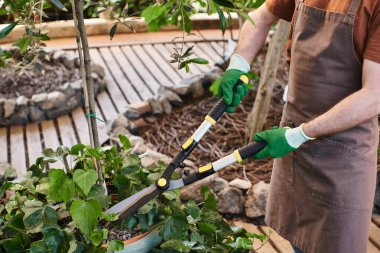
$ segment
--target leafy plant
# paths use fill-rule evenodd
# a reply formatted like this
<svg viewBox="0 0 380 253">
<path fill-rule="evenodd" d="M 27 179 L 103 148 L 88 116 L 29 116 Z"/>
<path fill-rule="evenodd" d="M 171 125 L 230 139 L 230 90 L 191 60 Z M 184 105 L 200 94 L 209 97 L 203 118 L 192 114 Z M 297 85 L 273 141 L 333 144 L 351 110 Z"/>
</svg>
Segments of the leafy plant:
<svg viewBox="0 0 380 253">
<path fill-rule="evenodd" d="M 261 235 L 250 234 L 241 229 L 231 228 L 217 212 L 215 195 L 207 188 L 202 188 L 203 203 L 197 205 L 193 200 L 182 204 L 178 191 L 164 192 L 125 220 L 118 220 L 118 216 L 108 214 L 104 211 L 112 204 L 143 189 L 157 180 L 167 165 L 161 162 L 154 166 L 142 168 L 139 155 L 131 153 L 131 146 L 127 137 L 119 136 L 122 147 L 119 151 L 116 147 L 101 147 L 96 149 L 79 144 L 70 148 L 60 147 L 54 151 L 50 149 L 44 150 L 44 156 L 38 159 L 28 170 L 26 174 L 12 181 L 5 181 L 0 188 L 2 200 L 0 206 L 0 252 L 7 252 L 106 252 L 102 245 L 107 240 L 110 230 L 121 230 L 132 229 L 142 232 L 157 229 L 160 233 L 164 242 L 154 251 L 159 252 L 248 252 L 252 247 L 253 239 Z M 94 165 L 94 159 L 98 160 L 108 186 L 109 196 L 105 192 L 103 186 L 99 185 Z M 109 250 L 121 250 L 124 246 L 123 241 L 109 240 L 108 244 Z M 66 171 L 56 168 L 46 169 L 44 164 L 61 161 Z M 67 160 L 74 160 L 73 165 L 69 166 Z M 179 178 L 176 173 L 172 178 Z"/>
</svg>

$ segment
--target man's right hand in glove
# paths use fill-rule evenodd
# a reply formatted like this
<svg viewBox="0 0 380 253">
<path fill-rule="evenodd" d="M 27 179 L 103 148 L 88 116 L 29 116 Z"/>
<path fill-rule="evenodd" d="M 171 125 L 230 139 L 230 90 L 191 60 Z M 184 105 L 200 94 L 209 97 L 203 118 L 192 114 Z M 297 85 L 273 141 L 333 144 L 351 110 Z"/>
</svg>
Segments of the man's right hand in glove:
<svg viewBox="0 0 380 253">
<path fill-rule="evenodd" d="M 239 104 L 244 98 L 248 92 L 248 87 L 245 83 L 241 85 L 237 86 L 235 95 L 233 89 L 235 85 L 242 75 L 246 75 L 250 68 L 250 66 L 243 57 L 237 54 L 233 54 L 231 57 L 229 66 L 223 76 L 220 85 L 218 92 L 218 98 L 224 98 L 226 104 L 231 106 L 226 111 L 230 113 L 234 112 L 234 108 L 239 105 Z"/>
</svg>

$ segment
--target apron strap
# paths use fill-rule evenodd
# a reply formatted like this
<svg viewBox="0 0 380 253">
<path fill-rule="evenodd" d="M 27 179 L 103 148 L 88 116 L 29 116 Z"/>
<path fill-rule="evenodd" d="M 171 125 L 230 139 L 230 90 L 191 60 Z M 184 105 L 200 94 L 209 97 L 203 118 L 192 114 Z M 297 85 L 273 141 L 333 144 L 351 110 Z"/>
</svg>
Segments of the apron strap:
<svg viewBox="0 0 380 253">
<path fill-rule="evenodd" d="M 352 0 L 349 8 L 347 13 L 348 15 L 349 16 L 354 18 L 355 17 L 361 3 L 361 0 Z"/>
</svg>

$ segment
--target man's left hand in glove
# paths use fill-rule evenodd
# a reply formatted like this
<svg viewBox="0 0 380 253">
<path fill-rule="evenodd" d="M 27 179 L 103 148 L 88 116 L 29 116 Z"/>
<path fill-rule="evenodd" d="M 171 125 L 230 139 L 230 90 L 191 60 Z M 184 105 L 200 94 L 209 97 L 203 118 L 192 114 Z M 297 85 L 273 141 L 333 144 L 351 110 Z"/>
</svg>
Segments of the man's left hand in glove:
<svg viewBox="0 0 380 253">
<path fill-rule="evenodd" d="M 254 156 L 255 159 L 260 159 L 268 157 L 277 158 L 282 157 L 295 150 L 304 143 L 308 141 L 313 139 L 305 134 L 302 129 L 302 125 L 296 128 L 275 128 L 254 134 L 254 141 L 259 142 L 266 142 L 266 147 Z"/>
</svg>

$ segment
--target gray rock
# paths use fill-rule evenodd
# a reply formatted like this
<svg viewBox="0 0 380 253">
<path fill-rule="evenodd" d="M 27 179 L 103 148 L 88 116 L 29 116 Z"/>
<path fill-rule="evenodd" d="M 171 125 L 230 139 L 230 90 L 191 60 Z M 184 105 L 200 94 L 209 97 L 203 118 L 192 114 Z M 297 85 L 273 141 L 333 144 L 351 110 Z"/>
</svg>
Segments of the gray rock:
<svg viewBox="0 0 380 253">
<path fill-rule="evenodd" d="M 14 99 L 7 99 L 9 100 L 5 100 L 3 104 L 4 116 L 4 118 L 8 118 L 9 117 L 15 112 L 16 106 L 16 100 Z"/>
<path fill-rule="evenodd" d="M 236 178 L 227 184 L 229 184 L 229 185 L 240 189 L 244 191 L 245 191 L 249 190 L 252 186 L 252 183 L 250 181 L 237 178 Z"/>
<path fill-rule="evenodd" d="M 132 134 L 138 134 L 138 130 L 141 128 L 149 126 L 148 122 L 146 122 L 143 118 L 139 118 L 135 120 L 131 120 L 130 123 L 129 130 L 130 130 Z"/>
<path fill-rule="evenodd" d="M 31 98 L 31 101 L 36 104 L 39 103 L 43 102 L 47 100 L 48 94 L 46 93 L 42 93 L 38 94 L 34 94 Z"/>
<path fill-rule="evenodd" d="M 193 183 L 187 186 L 180 188 L 180 195 L 181 199 L 186 200 L 184 201 L 192 200 L 196 201 L 198 203 L 202 202 L 202 198 L 200 188 L 201 190 L 202 185 L 207 185 L 209 186 L 216 176 L 216 174 L 214 174 L 201 180 Z"/>
<path fill-rule="evenodd" d="M 110 135 L 110 138 L 113 142 L 118 143 L 119 141 L 119 135 L 123 135 L 128 136 L 131 134 L 127 128 L 121 126 L 117 126 L 119 127 L 114 128 L 112 132 L 108 135 Z"/>
<path fill-rule="evenodd" d="M 194 82 L 191 84 L 191 88 L 190 88 L 192 96 L 195 97 L 199 97 L 203 95 L 205 91 L 204 89 L 202 80 L 198 80 L 200 81 Z"/>
<path fill-rule="evenodd" d="M 16 100 L 16 105 L 19 106 L 26 106 L 28 103 L 28 98 L 27 98 L 24 96 L 19 96 Z"/>
<path fill-rule="evenodd" d="M 140 142 L 142 143 L 138 143 L 134 145 L 133 144 L 132 153 L 139 154 L 137 155 L 143 154 L 149 150 L 150 149 L 147 145 L 146 146 L 144 142 Z"/>
<path fill-rule="evenodd" d="M 173 91 L 166 87 L 161 86 L 158 91 L 159 96 L 166 98 L 170 103 L 176 106 L 181 106 L 183 103 L 182 99 Z"/>
<path fill-rule="evenodd" d="M 120 114 L 119 114 L 116 119 L 109 124 L 107 124 L 107 132 L 109 135 L 117 128 L 123 128 L 125 129 L 129 127 L 129 121 L 124 115 Z"/>
<path fill-rule="evenodd" d="M 214 180 L 210 182 L 210 186 L 214 193 L 218 194 L 224 189 L 228 187 L 228 181 L 224 179 L 216 176 Z"/>
<path fill-rule="evenodd" d="M 128 108 L 128 106 L 126 110 L 123 114 L 126 118 L 131 119 L 137 119 L 141 116 L 140 112 L 132 108 Z"/>
<path fill-rule="evenodd" d="M 12 125 L 23 125 L 29 123 L 29 120 L 28 115 L 29 109 L 26 108 L 28 107 L 19 107 L 17 111 L 12 114 L 13 115 L 9 117 L 9 123 Z"/>
<path fill-rule="evenodd" d="M 182 95 L 186 95 L 190 93 L 191 91 L 191 87 L 193 84 L 194 83 L 202 83 L 203 76 L 202 74 L 198 74 L 193 76 L 192 77 L 181 80 L 180 83 L 176 84 L 173 89 L 177 94 Z"/>
<path fill-rule="evenodd" d="M 79 59 L 77 55 L 72 53 L 66 53 L 66 54 L 62 56 L 63 62 L 63 63 L 67 68 L 72 69 L 79 65 Z"/>
<path fill-rule="evenodd" d="M 97 74 L 102 78 L 104 78 L 105 74 L 105 72 L 102 66 L 93 63 L 91 67 L 92 71 L 93 72 Z"/>
<path fill-rule="evenodd" d="M 63 93 L 58 91 L 54 91 L 50 93 L 48 93 L 47 100 L 41 104 L 41 108 L 44 110 L 48 110 L 54 108 L 60 107 L 64 105 L 67 99 L 66 95 Z"/>
<path fill-rule="evenodd" d="M 243 193 L 240 189 L 233 187 L 227 186 L 229 187 L 224 188 L 218 195 L 218 211 L 222 213 L 236 214 L 240 214 L 243 212 L 244 198 Z"/>
<path fill-rule="evenodd" d="M 63 93 L 67 96 L 71 96 L 75 94 L 76 91 L 72 88 L 71 83 L 67 82 L 65 83 L 59 87 L 58 88 L 57 90 Z"/>
<path fill-rule="evenodd" d="M 262 181 L 260 181 L 260 182 L 254 185 L 251 190 L 247 197 L 244 206 L 245 204 L 245 213 L 247 217 L 251 218 L 255 218 L 260 216 L 265 215 L 266 206 L 268 195 L 269 189 L 269 185 Z"/>
<path fill-rule="evenodd" d="M 82 79 L 78 79 L 80 80 L 76 80 L 70 83 L 71 88 L 74 90 L 82 90 Z"/>
<path fill-rule="evenodd" d="M 157 97 L 156 98 L 152 98 L 148 99 L 149 104 L 151 108 L 152 112 L 154 115 L 158 115 L 162 114 L 163 110 L 163 109 L 162 105 Z"/>
<path fill-rule="evenodd" d="M 33 122 L 37 122 L 45 120 L 45 113 L 39 108 L 35 106 L 31 106 L 30 108 L 29 117 L 30 121 Z"/>
<path fill-rule="evenodd" d="M 171 104 L 167 98 L 165 97 L 160 97 L 159 100 L 162 106 L 163 112 L 168 115 L 172 113 L 173 109 L 172 105 Z"/>
<path fill-rule="evenodd" d="M 62 60 L 62 57 L 68 53 L 62 50 L 59 50 L 55 52 L 52 54 L 52 59 L 56 61 L 58 60 Z"/>
<path fill-rule="evenodd" d="M 167 156 L 163 154 L 157 152 L 153 150 L 148 150 L 145 154 L 145 156 L 141 159 L 141 163 L 142 167 L 146 168 L 153 165 L 158 163 L 160 161 L 164 161 L 162 162 L 168 163 L 170 162 L 170 158 Z"/>
<path fill-rule="evenodd" d="M 58 106 L 54 109 L 52 109 L 45 111 L 47 118 L 52 119 L 56 118 L 60 116 L 62 116 L 66 114 L 71 111 L 71 108 L 69 108 L 65 106 Z"/>
<path fill-rule="evenodd" d="M 136 103 L 128 105 L 127 107 L 135 110 L 139 112 L 140 114 L 141 115 L 151 112 L 151 107 L 149 102 L 147 101 L 143 101 L 145 102 Z"/>
</svg>

